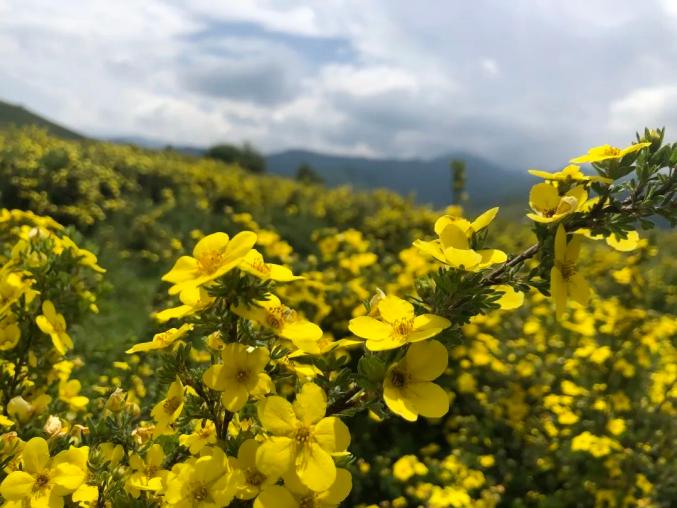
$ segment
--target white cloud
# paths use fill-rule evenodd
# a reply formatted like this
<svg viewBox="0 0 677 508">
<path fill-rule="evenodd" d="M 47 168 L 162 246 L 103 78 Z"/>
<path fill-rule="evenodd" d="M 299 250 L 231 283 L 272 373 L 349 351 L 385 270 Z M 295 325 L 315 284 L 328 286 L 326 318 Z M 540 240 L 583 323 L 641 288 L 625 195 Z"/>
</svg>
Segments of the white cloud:
<svg viewBox="0 0 677 508">
<path fill-rule="evenodd" d="M 418 90 L 421 78 L 403 69 L 381 65 L 376 65 L 364 67 L 357 67 L 353 65 L 328 65 L 322 71 L 319 81 L 328 92 L 342 92 L 357 96 L 371 96 L 394 91 L 414 91 Z"/>
<path fill-rule="evenodd" d="M 489 77 L 496 77 L 500 74 L 500 70 L 498 64 L 494 59 L 489 58 L 485 58 L 481 60 L 480 64 L 483 70 L 487 75 Z"/>
<path fill-rule="evenodd" d="M 609 110 L 610 111 L 609 126 L 613 131 L 626 133 L 643 129 L 643 127 L 666 127 L 669 134 L 674 135 L 677 131 L 677 85 L 667 85 L 641 88 L 634 90 L 621 98 L 611 103 Z"/>
<path fill-rule="evenodd" d="M 204 0 L 88 0 L 0 0 L 0 81 L 4 100 L 17 101 L 73 128 L 100 135 L 141 135 L 178 144 L 249 140 L 266 150 L 300 147 L 337 152 L 395 156 L 429 156 L 456 149 L 468 149 L 508 166 L 556 166 L 592 143 L 629 141 L 635 129 L 659 123 L 676 128 L 677 38 L 677 13 L 674 0 L 647 0 L 640 9 L 634 0 L 580 0 L 556 3 L 533 0 L 458 2 L 387 0 L 328 0 L 312 3 L 289 0 L 241 0 L 221 3 Z"/>
</svg>

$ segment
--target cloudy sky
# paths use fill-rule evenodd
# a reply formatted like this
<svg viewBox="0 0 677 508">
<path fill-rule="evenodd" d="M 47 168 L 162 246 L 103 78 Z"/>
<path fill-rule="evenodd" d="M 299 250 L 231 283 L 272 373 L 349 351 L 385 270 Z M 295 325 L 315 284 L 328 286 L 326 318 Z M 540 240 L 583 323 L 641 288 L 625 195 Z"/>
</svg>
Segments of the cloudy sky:
<svg viewBox="0 0 677 508">
<path fill-rule="evenodd" d="M 643 125 L 666 126 L 674 139 L 677 135 L 677 0 L 478 0 L 471 2 L 456 0 L 318 0 L 313 2 L 257 0 L 0 0 L 0 99 L 21 104 L 84 133 L 101 137 L 136 135 L 178 144 L 205 145 L 220 141 L 250 141 L 266 151 L 300 147 L 336 153 L 394 157 L 431 156 L 455 150 L 468 150 L 510 167 L 541 166 L 551 168 L 597 143 L 626 144 Z"/>
</svg>

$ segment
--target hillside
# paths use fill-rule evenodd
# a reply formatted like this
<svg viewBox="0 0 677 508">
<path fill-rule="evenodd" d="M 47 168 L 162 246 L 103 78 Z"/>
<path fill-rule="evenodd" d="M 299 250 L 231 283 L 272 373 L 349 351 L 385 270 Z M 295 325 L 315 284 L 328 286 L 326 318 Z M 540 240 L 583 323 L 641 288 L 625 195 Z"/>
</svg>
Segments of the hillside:
<svg viewBox="0 0 677 508">
<path fill-rule="evenodd" d="M 293 178 L 300 164 L 309 164 L 330 187 L 348 184 L 358 189 L 367 190 L 379 188 L 386 188 L 405 196 L 414 196 L 417 202 L 440 207 L 448 205 L 450 200 L 450 177 L 449 162 L 453 159 L 465 160 L 467 167 L 467 188 L 470 198 L 470 208 L 479 209 L 498 204 L 509 205 L 525 195 L 531 182 L 530 177 L 524 172 L 511 171 L 473 154 L 459 152 L 430 159 L 378 159 L 330 155 L 304 150 L 289 150 L 265 156 L 269 173 Z M 36 126 L 46 129 L 51 135 L 70 140 L 86 139 L 83 135 L 50 121 L 22 107 L 0 101 L 0 129 L 12 126 Z M 168 144 L 150 138 L 140 137 L 120 137 L 109 140 L 115 143 L 128 144 L 154 149 L 166 148 Z M 205 152 L 201 147 L 175 146 L 174 150 L 189 155 L 199 157 Z"/>
<path fill-rule="evenodd" d="M 14 105 L 6 102 L 0 101 L 0 130 L 12 126 L 22 127 L 27 126 L 35 126 L 43 128 L 53 135 L 64 139 L 75 140 L 85 139 L 85 136 L 68 129 L 30 111 L 19 105 Z"/>
<path fill-rule="evenodd" d="M 404 195 L 414 194 L 418 202 L 440 207 L 450 203 L 450 173 L 449 164 L 452 159 L 459 159 L 466 162 L 467 174 L 467 187 L 472 207 L 479 208 L 514 202 L 525 195 L 532 180 L 526 172 L 509 171 L 473 154 L 463 153 L 456 153 L 431 159 L 398 160 L 394 159 L 374 159 L 326 155 L 302 150 L 291 150 L 267 156 L 268 171 L 281 175 L 293 177 L 301 163 L 309 164 L 324 180 L 329 187 L 348 183 L 360 189 L 386 188 Z"/>
</svg>

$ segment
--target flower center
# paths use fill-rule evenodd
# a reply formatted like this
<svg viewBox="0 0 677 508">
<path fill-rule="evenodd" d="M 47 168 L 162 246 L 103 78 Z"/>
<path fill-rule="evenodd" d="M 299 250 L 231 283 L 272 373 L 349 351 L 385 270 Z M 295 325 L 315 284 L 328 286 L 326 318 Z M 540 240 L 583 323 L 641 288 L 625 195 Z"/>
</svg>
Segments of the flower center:
<svg viewBox="0 0 677 508">
<path fill-rule="evenodd" d="M 609 156 L 616 156 L 620 155 L 621 151 L 619 148 L 614 147 L 607 145 L 600 150 L 600 155 Z"/>
<path fill-rule="evenodd" d="M 391 371 L 390 379 L 391 383 L 394 387 L 399 388 L 403 387 L 406 383 L 407 378 L 406 373 L 396 370 Z"/>
<path fill-rule="evenodd" d="M 46 473 L 41 473 L 36 477 L 35 482 L 33 489 L 34 493 L 35 492 L 42 490 L 48 485 L 49 481 L 49 477 Z"/>
<path fill-rule="evenodd" d="M 170 333 L 166 332 L 161 332 L 163 333 L 159 333 L 156 337 L 156 341 L 161 344 L 163 345 L 167 345 L 171 343 L 172 342 L 171 335 Z"/>
<path fill-rule="evenodd" d="M 181 400 L 178 396 L 173 396 L 165 401 L 163 404 L 163 408 L 166 413 L 170 415 L 174 413 L 178 408 L 181 404 Z"/>
<path fill-rule="evenodd" d="M 298 503 L 299 504 L 299 508 L 313 508 L 315 507 L 314 496 L 310 495 L 307 495 L 300 499 Z"/>
<path fill-rule="evenodd" d="M 295 311 L 283 305 L 274 307 L 267 310 L 267 314 L 266 321 L 269 326 L 275 329 L 281 329 L 285 323 L 290 323 L 296 321 L 297 316 Z"/>
<path fill-rule="evenodd" d="M 249 369 L 241 369 L 237 371 L 235 378 L 238 383 L 246 383 L 250 376 L 250 372 Z"/>
<path fill-rule="evenodd" d="M 392 324 L 395 333 L 398 337 L 403 338 L 410 334 L 413 330 L 414 326 L 414 319 L 405 319 L 399 320 Z"/>
<path fill-rule="evenodd" d="M 257 487 L 261 485 L 266 479 L 264 475 L 254 468 L 250 468 L 245 471 L 245 475 L 247 484 Z"/>
<path fill-rule="evenodd" d="M 153 465 L 148 465 L 145 471 L 145 475 L 149 478 L 151 478 L 155 476 L 158 470 L 157 466 Z"/>
<path fill-rule="evenodd" d="M 306 427 L 300 427 L 297 431 L 295 437 L 296 442 L 302 445 L 306 444 L 309 440 L 310 440 L 311 436 L 310 430 Z"/>
<path fill-rule="evenodd" d="M 206 500 L 209 496 L 209 492 L 206 486 L 200 483 L 195 485 L 192 491 L 192 498 L 196 501 L 202 501 Z"/>
<path fill-rule="evenodd" d="M 557 267 L 565 280 L 569 280 L 577 271 L 576 267 L 574 263 L 557 263 Z"/>
<path fill-rule="evenodd" d="M 201 256 L 198 260 L 199 267 L 202 272 L 207 274 L 211 274 L 215 272 L 223 263 L 223 256 L 222 252 L 218 251 L 209 251 Z"/>
<path fill-rule="evenodd" d="M 271 269 L 261 258 L 260 260 L 252 261 L 250 264 L 253 270 L 265 275 L 269 275 L 271 271 Z"/>
</svg>

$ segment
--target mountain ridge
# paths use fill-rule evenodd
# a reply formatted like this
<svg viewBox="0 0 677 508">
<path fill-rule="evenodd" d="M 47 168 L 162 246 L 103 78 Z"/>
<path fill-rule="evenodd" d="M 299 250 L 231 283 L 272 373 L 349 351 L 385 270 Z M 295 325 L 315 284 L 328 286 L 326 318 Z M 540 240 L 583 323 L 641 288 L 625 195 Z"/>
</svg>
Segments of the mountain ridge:
<svg viewBox="0 0 677 508">
<path fill-rule="evenodd" d="M 266 156 L 269 172 L 293 177 L 301 164 L 307 164 L 330 186 L 349 184 L 356 188 L 363 189 L 386 188 L 406 195 L 414 193 L 417 201 L 438 207 L 448 205 L 451 199 L 451 179 L 450 162 L 455 159 L 463 160 L 466 164 L 467 191 L 473 208 L 480 208 L 497 204 L 509 204 L 524 196 L 530 186 L 532 178 L 528 174 L 503 168 L 477 155 L 464 152 L 454 152 L 429 159 L 420 158 L 412 159 L 381 159 L 347 156 L 330 155 L 302 149 L 292 149 Z"/>
<path fill-rule="evenodd" d="M 458 159 L 466 163 L 466 190 L 469 195 L 469 209 L 478 209 L 490 206 L 510 204 L 524 197 L 532 181 L 526 172 L 521 173 L 499 165 L 475 154 L 459 151 L 452 151 L 447 154 L 428 158 L 419 157 L 406 159 L 351 156 L 324 153 L 308 149 L 294 148 L 265 155 L 269 173 L 294 178 L 299 167 L 303 164 L 309 164 L 328 186 L 348 185 L 361 190 L 384 188 L 406 195 L 414 195 L 417 202 L 443 208 L 451 202 L 451 172 L 449 167 L 451 160 Z M 46 129 L 53 135 L 67 139 L 83 140 L 87 137 L 41 116 L 21 106 L 0 101 L 0 127 L 35 125 Z M 117 136 L 106 140 L 114 143 L 131 144 L 150 149 L 162 149 L 169 148 L 188 155 L 199 157 L 208 149 L 195 146 L 178 146 L 142 136 Z"/>
<path fill-rule="evenodd" d="M 11 103 L 0 100 L 0 128 L 9 128 L 13 126 L 19 127 L 33 125 L 44 128 L 52 135 L 66 139 L 73 140 L 82 140 L 87 139 L 87 137 L 33 112 L 21 105 Z"/>
</svg>

